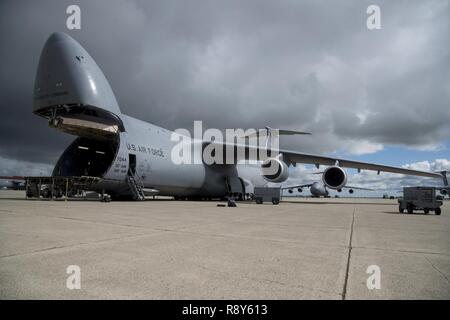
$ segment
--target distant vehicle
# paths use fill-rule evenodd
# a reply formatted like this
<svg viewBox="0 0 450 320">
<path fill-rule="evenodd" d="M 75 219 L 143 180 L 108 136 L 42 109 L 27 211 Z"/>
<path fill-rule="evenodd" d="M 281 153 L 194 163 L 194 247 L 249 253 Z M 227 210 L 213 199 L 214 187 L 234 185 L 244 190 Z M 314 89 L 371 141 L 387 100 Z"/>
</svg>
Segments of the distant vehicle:
<svg viewBox="0 0 450 320">
<path fill-rule="evenodd" d="M 403 190 L 403 199 L 398 199 L 399 207 L 399 212 L 403 213 L 405 209 L 410 215 L 416 210 L 423 210 L 427 215 L 430 211 L 434 211 L 436 215 L 441 215 L 441 210 L 440 206 L 444 203 L 436 198 L 436 187 L 405 187 Z"/>
<path fill-rule="evenodd" d="M 296 190 L 301 193 L 305 187 L 309 187 L 310 188 L 310 192 L 313 197 L 327 197 L 329 196 L 329 192 L 327 187 L 324 183 L 318 182 L 314 182 L 314 183 L 299 185 L 290 186 L 282 187 L 281 190 L 287 190 L 291 194 L 293 193 L 294 189 L 298 189 Z M 344 185 L 346 186 L 342 186 L 335 191 L 342 192 L 342 189 L 347 188 L 349 193 L 352 194 L 354 193 L 354 190 L 358 190 L 375 191 L 372 189 L 357 187 L 348 186 Z"/>
<path fill-rule="evenodd" d="M 255 187 L 254 190 L 254 198 L 257 204 L 261 204 L 264 202 L 272 202 L 272 204 L 277 205 L 279 204 L 281 196 L 281 191 L 280 187 Z"/>
<path fill-rule="evenodd" d="M 445 200 L 445 199 L 447 195 L 450 200 L 450 193 L 449 195 L 450 189 L 450 188 L 445 186 L 437 186 L 439 187 L 435 187 L 436 191 L 437 194 L 439 190 L 439 195 L 435 196 L 437 197 L 437 200 Z M 398 190 L 397 193 L 403 193 L 403 190 Z"/>
</svg>

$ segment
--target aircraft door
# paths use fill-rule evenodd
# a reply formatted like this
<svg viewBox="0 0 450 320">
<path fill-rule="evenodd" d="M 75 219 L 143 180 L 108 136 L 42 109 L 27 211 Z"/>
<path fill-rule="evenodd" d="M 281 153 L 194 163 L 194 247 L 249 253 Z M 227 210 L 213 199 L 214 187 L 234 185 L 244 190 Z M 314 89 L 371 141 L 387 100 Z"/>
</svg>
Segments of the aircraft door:
<svg viewBox="0 0 450 320">
<path fill-rule="evenodd" d="M 134 154 L 129 154 L 129 174 L 130 174 L 134 175 L 136 172 L 136 155 Z"/>
</svg>

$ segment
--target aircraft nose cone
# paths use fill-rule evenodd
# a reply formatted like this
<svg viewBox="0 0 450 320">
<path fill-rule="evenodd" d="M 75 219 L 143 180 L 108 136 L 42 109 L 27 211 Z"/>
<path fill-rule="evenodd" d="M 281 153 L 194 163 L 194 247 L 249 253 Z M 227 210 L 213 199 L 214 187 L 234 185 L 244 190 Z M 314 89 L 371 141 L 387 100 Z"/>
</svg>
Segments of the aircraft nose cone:
<svg viewBox="0 0 450 320">
<path fill-rule="evenodd" d="M 68 35 L 62 32 L 55 32 L 49 36 L 42 51 L 35 80 L 35 84 L 33 104 L 33 111 L 38 114 L 47 117 L 50 112 L 56 107 L 65 105 L 72 106 L 80 105 L 100 108 L 115 115 L 120 115 L 120 110 L 111 88 L 106 78 L 98 66 L 86 50 L 74 39 Z"/>
<path fill-rule="evenodd" d="M 51 56 L 51 59 L 54 59 L 54 61 L 60 61 L 68 59 L 74 55 L 81 54 L 85 51 L 82 47 L 78 42 L 68 35 L 62 32 L 56 32 L 51 34 L 45 43 L 43 50 L 43 55 Z"/>
<path fill-rule="evenodd" d="M 64 41 L 71 41 L 75 42 L 75 40 L 65 33 L 61 32 L 54 32 L 56 33 L 51 34 L 47 41 L 47 44 L 51 44 Z"/>
</svg>

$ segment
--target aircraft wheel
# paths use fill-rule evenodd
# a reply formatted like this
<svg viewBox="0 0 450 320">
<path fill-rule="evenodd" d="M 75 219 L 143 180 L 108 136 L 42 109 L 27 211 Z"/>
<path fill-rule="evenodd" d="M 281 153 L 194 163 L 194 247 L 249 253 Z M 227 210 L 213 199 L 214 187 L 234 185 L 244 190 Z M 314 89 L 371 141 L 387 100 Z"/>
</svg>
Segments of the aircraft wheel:
<svg viewBox="0 0 450 320">
<path fill-rule="evenodd" d="M 435 211 L 436 216 L 437 215 L 441 215 L 441 208 L 436 208 Z"/>
<path fill-rule="evenodd" d="M 404 212 L 404 208 L 403 210 L 401 203 L 399 206 L 399 213 L 403 213 Z"/>
</svg>

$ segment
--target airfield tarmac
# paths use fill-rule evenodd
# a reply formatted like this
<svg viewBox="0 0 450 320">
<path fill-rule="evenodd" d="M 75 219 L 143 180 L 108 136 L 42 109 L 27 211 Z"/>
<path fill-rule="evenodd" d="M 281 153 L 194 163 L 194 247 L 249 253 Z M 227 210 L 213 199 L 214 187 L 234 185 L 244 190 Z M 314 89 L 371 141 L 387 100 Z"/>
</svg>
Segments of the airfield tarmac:
<svg viewBox="0 0 450 320">
<path fill-rule="evenodd" d="M 238 203 L 238 208 L 218 207 L 216 202 L 157 200 L 141 202 L 52 201 L 24 200 L 24 192 L 0 190 L 0 299 L 314 299 L 450 299 L 450 203 L 446 200 L 441 216 L 418 214 L 411 215 L 398 213 L 396 200 L 366 199 L 313 199 L 285 198 L 281 205 Z M 81 270 L 81 290 L 66 289 L 66 267 L 77 264 Z M 366 283 L 369 276 L 366 272 L 369 265 L 379 265 L 381 289 L 368 290 Z"/>
</svg>

